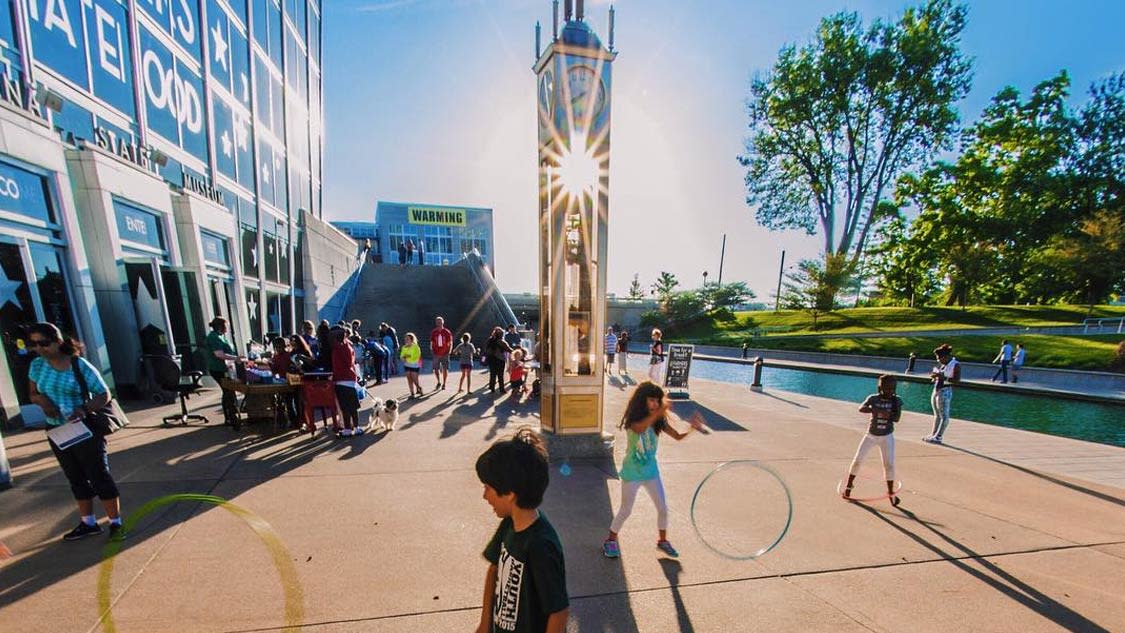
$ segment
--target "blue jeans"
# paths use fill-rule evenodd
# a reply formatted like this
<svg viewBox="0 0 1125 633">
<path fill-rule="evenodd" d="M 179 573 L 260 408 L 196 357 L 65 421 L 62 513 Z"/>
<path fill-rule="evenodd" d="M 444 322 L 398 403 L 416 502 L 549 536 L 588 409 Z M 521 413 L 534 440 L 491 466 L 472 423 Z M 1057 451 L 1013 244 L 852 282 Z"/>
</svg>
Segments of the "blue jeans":
<svg viewBox="0 0 1125 633">
<path fill-rule="evenodd" d="M 941 389 L 932 391 L 931 403 L 935 416 L 933 428 L 931 436 L 940 441 L 950 421 L 951 405 L 953 391 L 953 387 L 945 387 Z"/>
<path fill-rule="evenodd" d="M 995 381 L 997 377 L 1002 377 L 1002 383 L 1008 383 L 1008 368 L 1010 361 L 1006 360 L 1001 360 L 999 368 L 991 379 Z"/>
</svg>

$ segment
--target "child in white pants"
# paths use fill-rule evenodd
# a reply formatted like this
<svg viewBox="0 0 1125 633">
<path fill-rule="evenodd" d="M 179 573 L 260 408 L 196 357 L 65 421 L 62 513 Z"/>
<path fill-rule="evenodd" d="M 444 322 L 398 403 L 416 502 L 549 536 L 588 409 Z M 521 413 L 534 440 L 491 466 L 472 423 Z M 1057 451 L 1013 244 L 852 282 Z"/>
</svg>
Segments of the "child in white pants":
<svg viewBox="0 0 1125 633">
<path fill-rule="evenodd" d="M 901 418 L 902 401 L 896 394 L 896 379 L 889 375 L 881 375 L 878 379 L 878 393 L 868 396 L 858 411 L 862 413 L 869 413 L 871 418 L 867 434 L 863 437 L 849 468 L 849 475 L 843 494 L 844 499 L 850 499 L 859 465 L 871 448 L 878 447 L 881 455 L 888 494 L 892 504 L 897 506 L 901 500 L 895 495 L 894 438 L 893 433 L 894 425 Z"/>
<path fill-rule="evenodd" d="M 608 537 L 603 544 L 603 552 L 606 557 L 619 558 L 620 552 L 617 537 L 624 523 L 631 513 L 639 489 L 644 488 L 652 499 L 657 508 L 658 548 L 671 557 L 677 557 L 678 553 L 667 539 L 668 519 L 668 506 L 656 459 L 657 443 L 660 434 L 667 434 L 677 440 L 683 440 L 691 430 L 681 433 L 669 424 L 667 418 L 671 404 L 665 397 L 664 389 L 651 382 L 646 381 L 639 384 L 630 399 L 620 426 L 627 430 L 627 449 L 620 473 L 622 488 L 621 505 L 611 524 Z M 693 430 L 702 427 L 702 417 L 697 411 L 690 421 Z"/>
</svg>

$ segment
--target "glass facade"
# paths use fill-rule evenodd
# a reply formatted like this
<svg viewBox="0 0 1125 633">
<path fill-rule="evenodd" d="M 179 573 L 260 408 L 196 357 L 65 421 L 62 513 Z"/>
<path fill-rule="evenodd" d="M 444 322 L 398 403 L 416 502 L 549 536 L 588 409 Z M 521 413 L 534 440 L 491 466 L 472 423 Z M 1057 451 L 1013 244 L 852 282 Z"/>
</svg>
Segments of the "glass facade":
<svg viewBox="0 0 1125 633">
<path fill-rule="evenodd" d="M 185 172 L 223 192 L 223 201 L 240 227 L 228 254 L 214 241 L 203 240 L 208 264 L 239 258 L 244 276 L 289 287 L 275 303 L 280 323 L 292 322 L 290 296 L 301 294 L 292 287 L 297 218 L 302 208 L 320 214 L 322 165 L 321 1 L 315 0 L 0 0 L 0 68 L 9 78 L 50 87 L 65 98 L 61 112 L 51 114 L 51 122 L 64 141 L 75 144 L 105 135 L 133 147 L 157 149 L 169 158 L 158 173 L 172 185 L 183 186 Z M 174 227 L 155 226 L 145 211 L 123 201 L 115 201 L 119 229 L 134 254 L 166 256 Z M 19 183 L 25 199 L 8 209 L 0 191 L 0 209 L 19 214 L 44 214 L 52 207 L 30 201 L 28 194 L 43 183 Z M 20 50 L 21 32 L 26 32 L 33 54 Z"/>
</svg>

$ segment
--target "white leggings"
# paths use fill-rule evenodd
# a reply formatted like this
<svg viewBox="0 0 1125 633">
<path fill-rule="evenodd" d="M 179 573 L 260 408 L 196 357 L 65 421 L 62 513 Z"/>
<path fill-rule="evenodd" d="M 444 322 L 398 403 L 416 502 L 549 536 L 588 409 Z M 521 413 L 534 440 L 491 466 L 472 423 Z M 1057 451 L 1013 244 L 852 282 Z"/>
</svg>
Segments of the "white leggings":
<svg viewBox="0 0 1125 633">
<path fill-rule="evenodd" d="M 659 530 L 667 530 L 669 521 L 669 511 L 661 478 L 658 476 L 651 479 L 636 481 L 621 480 L 622 488 L 621 505 L 611 524 L 610 531 L 618 534 L 626 520 L 630 515 L 639 490 L 643 487 L 652 499 L 657 509 L 657 526 Z"/>
<path fill-rule="evenodd" d="M 895 480 L 894 454 L 894 441 L 893 434 L 879 436 L 868 433 L 863 438 L 850 465 L 849 474 L 856 475 L 861 462 L 873 446 L 879 448 L 882 459 L 885 480 L 890 481 Z"/>
</svg>

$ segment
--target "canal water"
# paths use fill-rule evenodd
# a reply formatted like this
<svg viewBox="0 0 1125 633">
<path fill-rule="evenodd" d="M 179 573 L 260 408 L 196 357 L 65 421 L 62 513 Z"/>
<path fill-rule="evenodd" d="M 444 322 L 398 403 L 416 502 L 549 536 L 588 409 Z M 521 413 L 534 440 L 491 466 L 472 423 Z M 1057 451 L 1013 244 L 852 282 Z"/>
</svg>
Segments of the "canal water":
<svg viewBox="0 0 1125 633">
<path fill-rule="evenodd" d="M 951 417 L 1125 447 L 1125 405 L 1114 405 L 1041 396 L 962 388 L 955 391 Z M 764 367 L 762 376 L 763 388 L 786 391 L 852 402 L 858 407 L 865 397 L 876 391 L 874 378 L 812 371 Z M 753 366 L 693 359 L 691 366 L 691 377 L 750 386 L 753 376 Z M 897 390 L 905 409 L 914 412 L 933 414 L 930 402 L 931 388 L 928 384 L 899 382 Z"/>
</svg>

